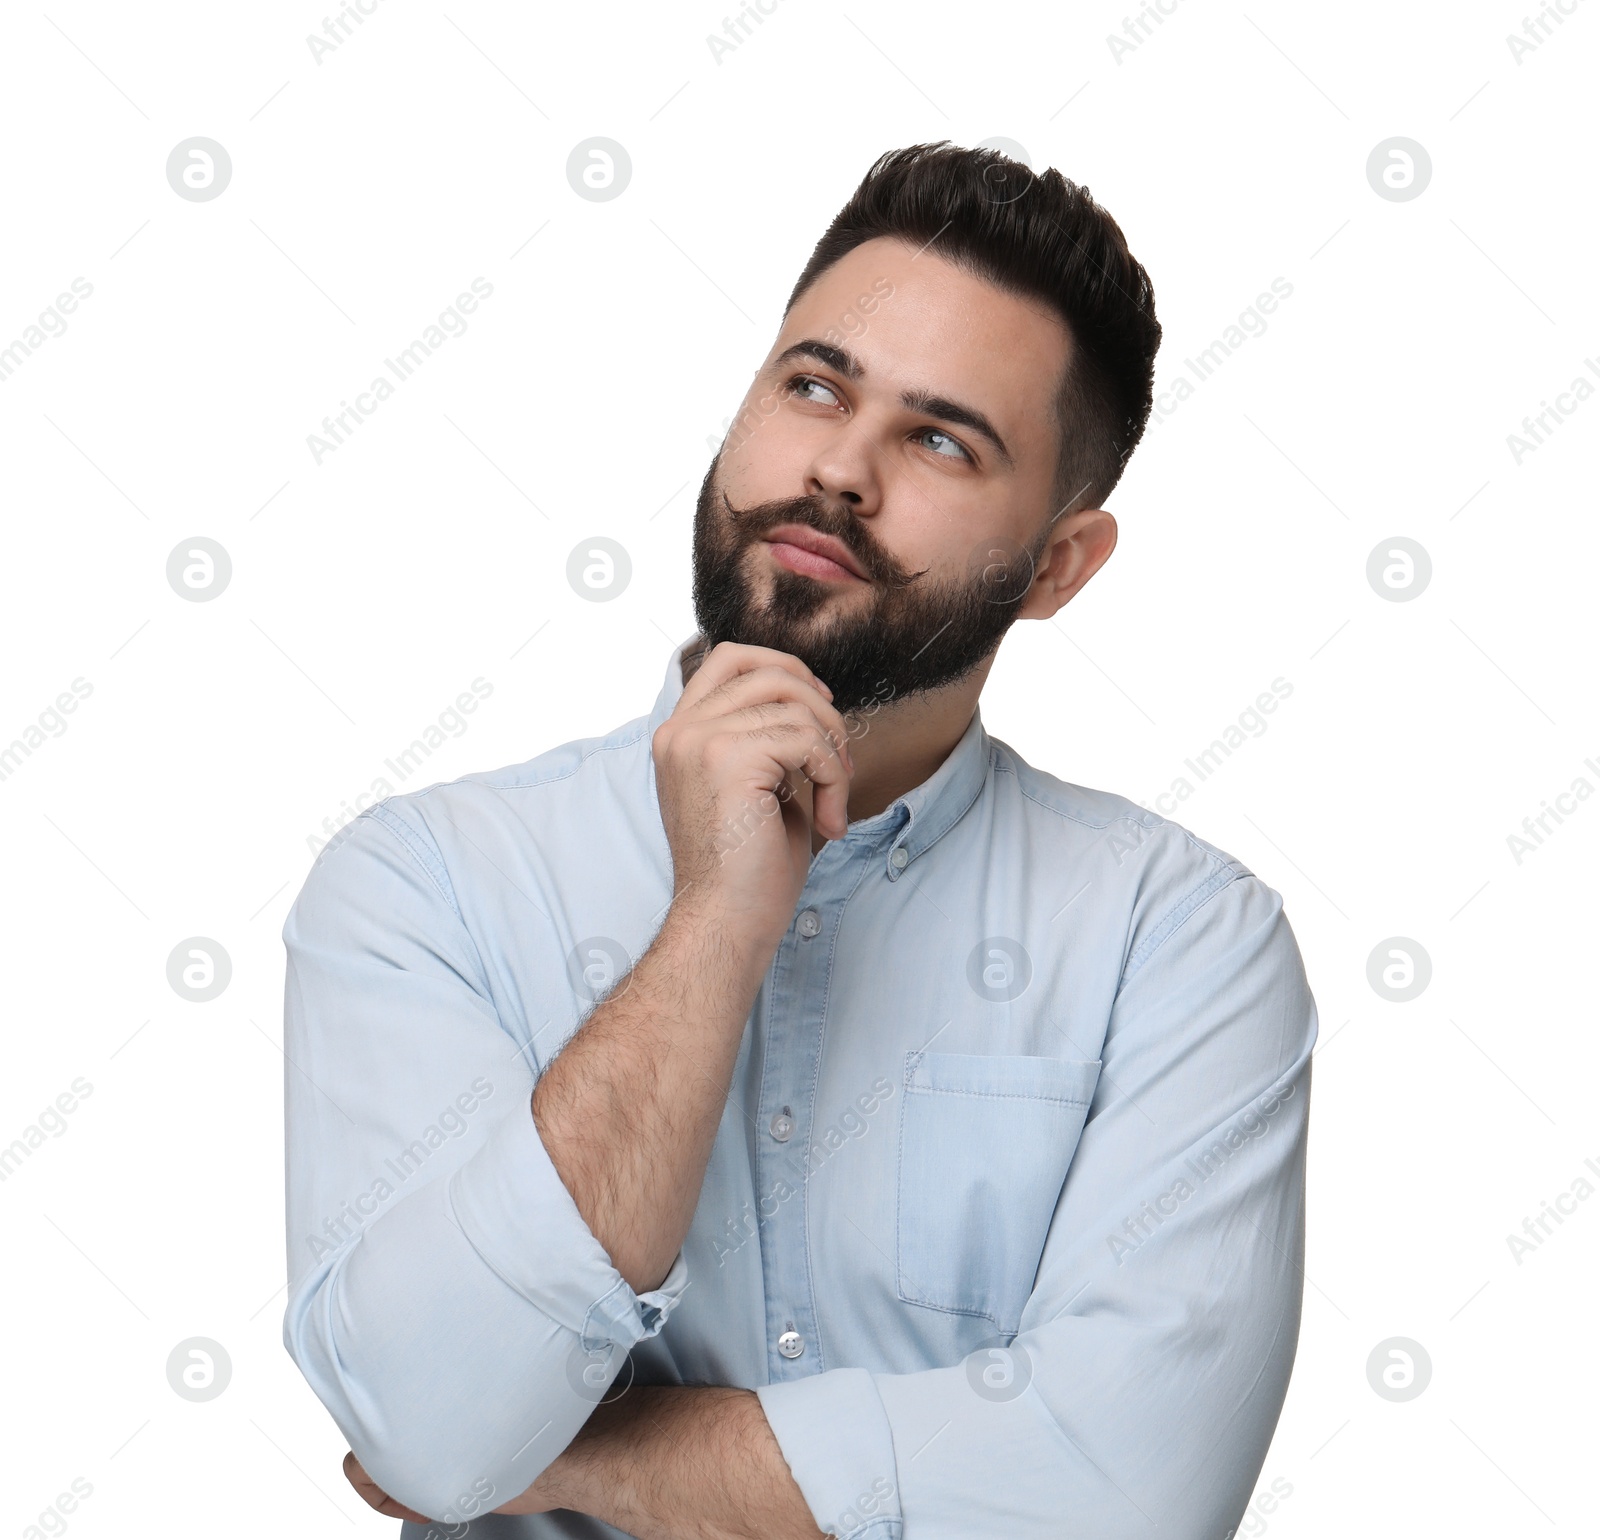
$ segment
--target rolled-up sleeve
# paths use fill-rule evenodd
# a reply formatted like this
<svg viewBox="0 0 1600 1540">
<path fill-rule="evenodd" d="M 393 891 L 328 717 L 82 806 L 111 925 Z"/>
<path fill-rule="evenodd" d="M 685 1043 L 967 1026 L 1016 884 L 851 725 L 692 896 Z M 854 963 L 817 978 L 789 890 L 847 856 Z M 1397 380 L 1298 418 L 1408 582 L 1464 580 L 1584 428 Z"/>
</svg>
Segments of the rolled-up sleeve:
<svg viewBox="0 0 1600 1540">
<path fill-rule="evenodd" d="M 681 1252 L 658 1289 L 636 1294 L 589 1229 L 543 1147 L 529 1104 L 536 1076 L 528 1050 L 503 1026 L 438 852 L 424 832 L 381 804 L 346 827 L 318 858 L 284 924 L 288 1298 L 282 1330 L 286 1348 L 368 1472 L 389 1495 L 430 1517 L 455 1521 L 489 1511 L 526 1489 L 579 1430 L 634 1343 L 658 1332 L 689 1281 Z"/>
<path fill-rule="evenodd" d="M 1231 879 L 1194 892 L 1133 955 L 1120 983 L 1104 1040 L 1100 1085 L 1060 1196 L 1018 1333 L 951 1366 L 897 1375 L 843 1367 L 757 1391 L 776 1438 L 820 1528 L 859 1540 L 962 1540 L 976 1534 L 1104 1540 L 1217 1540 L 1240 1521 L 1265 1458 L 1288 1387 L 1300 1325 L 1304 1239 L 1304 1176 L 1316 1008 L 1279 894 L 1237 867 Z"/>
</svg>

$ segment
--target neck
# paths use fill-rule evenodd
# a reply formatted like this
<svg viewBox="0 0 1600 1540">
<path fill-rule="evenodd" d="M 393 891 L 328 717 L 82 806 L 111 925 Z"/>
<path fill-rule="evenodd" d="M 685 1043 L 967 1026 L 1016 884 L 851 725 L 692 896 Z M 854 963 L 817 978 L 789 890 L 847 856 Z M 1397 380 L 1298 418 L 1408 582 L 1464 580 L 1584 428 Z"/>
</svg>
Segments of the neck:
<svg viewBox="0 0 1600 1540">
<path fill-rule="evenodd" d="M 852 823 L 877 815 L 903 794 L 928 780 L 948 757 L 968 727 L 996 653 L 991 653 L 967 677 L 940 689 L 894 700 L 845 714 L 855 772 L 851 783 L 848 816 Z M 685 685 L 692 678 L 708 651 L 699 636 L 685 650 L 680 665 Z M 814 830 L 811 849 L 814 855 L 827 841 Z M 802 791 L 809 815 L 809 782 Z"/>
<path fill-rule="evenodd" d="M 903 794 L 928 780 L 948 757 L 969 727 L 992 657 L 970 676 L 942 689 L 845 714 L 855 772 L 851 782 L 848 817 L 852 823 L 876 816 Z M 827 842 L 813 832 L 813 855 Z"/>
</svg>

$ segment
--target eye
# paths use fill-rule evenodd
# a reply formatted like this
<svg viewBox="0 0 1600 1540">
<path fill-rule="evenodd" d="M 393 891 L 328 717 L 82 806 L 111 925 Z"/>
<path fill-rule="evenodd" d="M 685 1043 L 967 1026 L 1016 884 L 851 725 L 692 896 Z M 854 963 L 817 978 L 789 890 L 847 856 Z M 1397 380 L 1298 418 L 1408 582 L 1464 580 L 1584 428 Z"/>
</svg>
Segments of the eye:
<svg viewBox="0 0 1600 1540">
<path fill-rule="evenodd" d="M 838 404 L 838 397 L 821 381 L 808 375 L 797 375 L 787 382 L 789 391 L 803 400 L 817 402 L 821 404 Z M 822 392 L 830 399 L 825 401 L 814 395 L 804 393 L 807 386 Z"/>
<path fill-rule="evenodd" d="M 962 444 L 949 434 L 936 428 L 928 428 L 918 431 L 917 438 L 926 440 L 929 436 L 942 441 L 951 448 L 947 450 L 935 449 L 934 453 L 946 458 L 960 458 L 972 462 L 972 457 Z"/>
</svg>

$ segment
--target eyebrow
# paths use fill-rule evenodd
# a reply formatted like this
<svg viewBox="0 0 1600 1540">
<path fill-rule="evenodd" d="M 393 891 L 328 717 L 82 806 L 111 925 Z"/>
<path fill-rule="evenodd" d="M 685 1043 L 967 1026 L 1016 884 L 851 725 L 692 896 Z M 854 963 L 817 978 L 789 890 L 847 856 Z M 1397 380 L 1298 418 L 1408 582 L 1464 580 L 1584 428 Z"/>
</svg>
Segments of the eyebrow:
<svg viewBox="0 0 1600 1540">
<path fill-rule="evenodd" d="M 975 409 L 919 388 L 911 388 L 900 393 L 900 402 L 906 409 L 949 423 L 967 427 L 987 439 L 1007 468 L 1014 468 L 1014 459 L 1001 436 L 986 416 Z M 860 381 L 866 377 L 866 371 L 860 360 L 847 350 L 817 339 L 806 338 L 790 345 L 774 359 L 771 367 L 777 369 L 796 359 L 807 357 L 814 359 L 852 381 Z"/>
</svg>

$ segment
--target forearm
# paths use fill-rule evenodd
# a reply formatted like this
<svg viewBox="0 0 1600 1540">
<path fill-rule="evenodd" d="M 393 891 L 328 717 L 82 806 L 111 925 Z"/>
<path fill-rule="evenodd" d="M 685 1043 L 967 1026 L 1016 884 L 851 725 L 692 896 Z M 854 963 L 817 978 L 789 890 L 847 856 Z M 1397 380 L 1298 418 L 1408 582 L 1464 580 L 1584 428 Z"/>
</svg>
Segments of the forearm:
<svg viewBox="0 0 1600 1540">
<path fill-rule="evenodd" d="M 661 931 L 615 992 L 599 1004 L 542 1075 L 532 1095 L 531 1110 L 545 1149 L 589 1227 L 631 1287 L 640 1293 L 659 1286 L 687 1234 L 724 1106 L 743 1028 L 773 948 L 719 923 L 705 911 L 675 903 Z"/>
<path fill-rule="evenodd" d="M 823 1540 L 753 1391 L 714 1386 L 635 1387 L 613 1403 L 600 1405 L 580 1433 L 542 1477 L 536 1489 L 545 1503 L 599 1518 L 643 1540 Z"/>
</svg>

